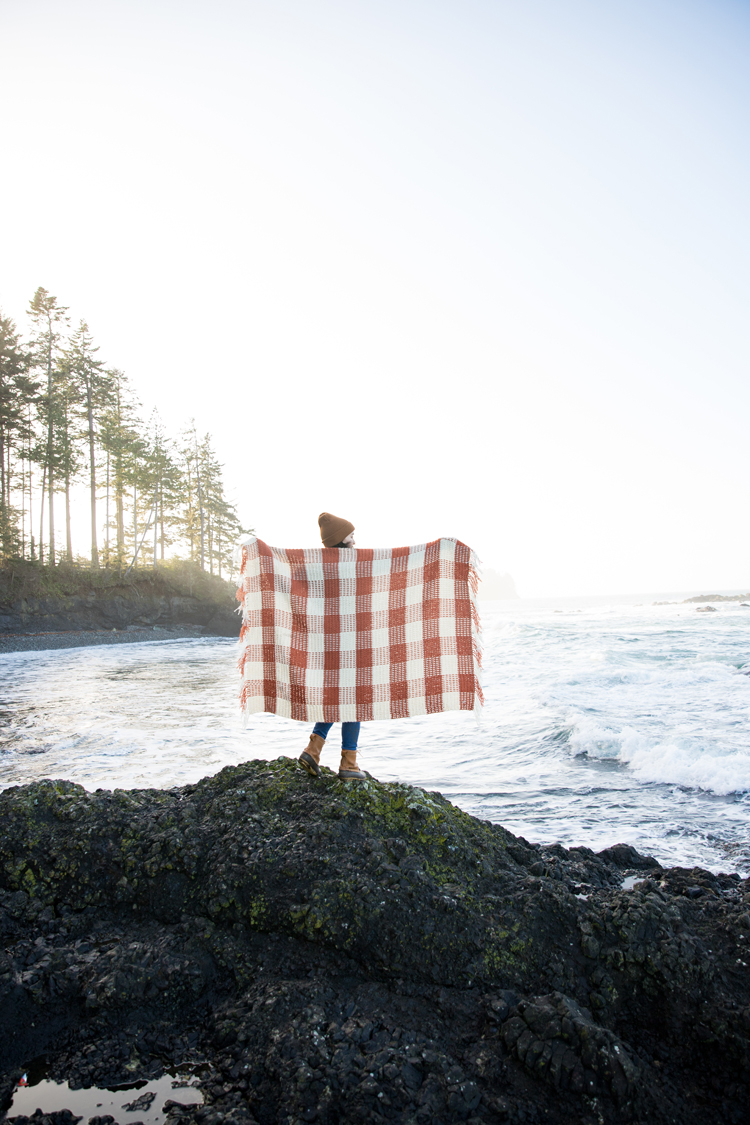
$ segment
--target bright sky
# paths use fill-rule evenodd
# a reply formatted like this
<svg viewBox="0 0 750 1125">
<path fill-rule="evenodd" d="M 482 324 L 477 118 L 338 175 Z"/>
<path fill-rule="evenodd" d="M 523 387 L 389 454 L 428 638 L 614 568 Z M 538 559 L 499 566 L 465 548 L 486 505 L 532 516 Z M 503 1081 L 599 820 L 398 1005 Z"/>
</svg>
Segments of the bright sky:
<svg viewBox="0 0 750 1125">
<path fill-rule="evenodd" d="M 742 0 L 203 0 L 0 0 L 0 103 L 4 107 L 0 307 L 26 329 L 24 309 L 39 284 L 88 321 L 107 362 L 128 372 L 147 410 L 156 404 L 173 431 L 191 416 L 213 434 L 241 515 L 267 542 L 290 547 L 317 543 L 317 513 L 325 509 L 353 520 L 360 546 L 400 545 L 452 534 L 474 546 L 488 567 L 510 571 L 522 596 L 750 587 L 749 371 L 750 6 Z"/>
</svg>

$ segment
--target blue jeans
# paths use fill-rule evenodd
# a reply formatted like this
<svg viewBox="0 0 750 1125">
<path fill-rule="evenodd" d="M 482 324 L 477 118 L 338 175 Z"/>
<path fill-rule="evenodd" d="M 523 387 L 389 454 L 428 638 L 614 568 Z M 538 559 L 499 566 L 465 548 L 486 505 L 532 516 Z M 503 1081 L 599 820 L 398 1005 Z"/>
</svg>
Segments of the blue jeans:
<svg viewBox="0 0 750 1125">
<path fill-rule="evenodd" d="M 356 751 L 360 728 L 360 722 L 344 722 L 342 725 L 342 750 Z M 313 734 L 317 735 L 325 740 L 331 728 L 335 724 L 329 723 L 317 722 L 314 727 Z"/>
</svg>

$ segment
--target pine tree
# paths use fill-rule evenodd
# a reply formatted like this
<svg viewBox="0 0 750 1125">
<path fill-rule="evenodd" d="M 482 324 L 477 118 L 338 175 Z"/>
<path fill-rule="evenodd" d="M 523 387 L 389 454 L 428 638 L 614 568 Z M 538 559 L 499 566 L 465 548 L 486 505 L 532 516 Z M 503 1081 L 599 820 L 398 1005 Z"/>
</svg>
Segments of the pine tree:
<svg viewBox="0 0 750 1125">
<path fill-rule="evenodd" d="M 164 504 L 171 494 L 170 484 L 173 474 L 167 438 L 157 411 L 153 411 L 148 425 L 142 432 L 131 468 L 131 481 L 134 491 L 134 511 L 133 548 L 131 566 L 146 565 L 150 553 L 152 566 L 156 566 L 160 523 L 164 537 L 164 526 L 169 517 L 164 511 Z M 135 518 L 139 513 L 142 517 L 139 523 Z M 137 501 L 140 497 L 140 509 Z"/>
<path fill-rule="evenodd" d="M 32 337 L 32 363 L 46 375 L 46 394 L 40 400 L 41 416 L 46 428 L 46 444 L 43 455 L 42 514 L 43 520 L 44 483 L 46 478 L 49 496 L 48 507 L 49 537 L 48 561 L 50 566 L 55 566 L 55 537 L 54 502 L 56 458 L 55 441 L 55 424 L 58 412 L 56 399 L 58 368 L 64 327 L 69 323 L 66 307 L 59 306 L 55 297 L 51 295 L 43 288 L 39 286 L 30 304 L 28 314 L 34 325 L 34 333 Z M 40 522 L 39 559 L 43 562 L 42 522 Z"/>
<path fill-rule="evenodd" d="M 21 451 L 22 469 L 20 474 L 21 488 L 21 510 L 23 514 L 25 485 L 24 458 L 30 435 L 29 408 L 36 398 L 38 386 L 28 374 L 30 357 L 22 345 L 14 322 L 0 314 L 0 553 L 6 557 L 24 552 L 24 536 L 18 525 L 18 512 L 12 507 L 12 493 L 14 478 L 14 455 Z"/>
<path fill-rule="evenodd" d="M 197 436 L 194 419 L 189 426 L 183 433 L 178 452 L 180 467 L 183 478 L 183 485 L 181 511 L 179 522 L 184 539 L 189 543 L 191 562 L 196 560 L 196 543 L 199 539 L 200 505 L 196 483 L 195 465 L 197 445 Z"/>
<path fill-rule="evenodd" d="M 129 382 L 125 374 L 115 368 L 107 372 L 110 389 L 110 403 L 103 412 L 100 435 L 100 441 L 107 458 L 109 483 L 114 492 L 116 545 L 114 556 L 109 552 L 105 565 L 110 566 L 113 562 L 121 572 L 126 564 L 127 549 L 125 523 L 126 490 L 132 480 L 135 463 L 142 447 L 136 410 L 137 404 L 133 397 Z M 107 503 L 108 508 L 110 492 L 108 488 Z"/>
<path fill-rule="evenodd" d="M 210 434 L 198 439 L 194 420 L 189 429 L 185 432 L 181 449 L 185 483 L 183 515 L 181 521 L 184 534 L 190 544 L 190 558 L 198 562 L 202 569 L 221 575 L 223 570 L 231 570 L 234 543 L 244 531 L 235 509 L 225 498 L 221 467 L 212 448 Z"/>
<path fill-rule="evenodd" d="M 77 395 L 76 388 L 67 371 L 63 369 L 58 395 L 59 417 L 56 446 L 60 451 L 57 459 L 59 471 L 64 481 L 66 541 L 66 558 L 69 564 L 73 562 L 73 554 L 71 524 L 71 486 L 82 466 L 83 460 L 78 444 L 79 431 L 76 425 L 75 410 Z"/>
<path fill-rule="evenodd" d="M 179 522 L 177 516 L 181 492 L 181 478 L 172 447 L 159 414 L 154 409 L 147 429 L 146 442 L 141 471 L 141 495 L 145 492 L 153 496 L 152 510 L 153 514 L 152 522 L 153 528 L 152 545 L 147 548 L 151 551 L 152 566 L 156 566 L 159 555 L 164 560 L 167 543 L 173 543 L 172 528 Z"/>
<path fill-rule="evenodd" d="M 74 400 L 83 420 L 88 448 L 91 535 L 91 569 L 98 569 L 99 565 L 97 510 L 96 453 L 97 427 L 104 412 L 111 403 L 116 392 L 111 380 L 104 370 L 104 364 L 95 357 L 100 348 L 95 346 L 87 324 L 81 321 L 64 354 L 64 368 L 73 391 L 76 396 Z"/>
</svg>

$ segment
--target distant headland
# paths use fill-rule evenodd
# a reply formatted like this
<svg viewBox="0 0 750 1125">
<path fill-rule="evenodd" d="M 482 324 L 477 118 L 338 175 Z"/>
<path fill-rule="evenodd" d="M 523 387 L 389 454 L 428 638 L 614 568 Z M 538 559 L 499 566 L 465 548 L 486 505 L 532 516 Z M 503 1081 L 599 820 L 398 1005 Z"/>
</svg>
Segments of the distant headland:
<svg viewBox="0 0 750 1125">
<path fill-rule="evenodd" d="M 483 569 L 482 580 L 479 591 L 479 599 L 486 600 L 517 599 L 518 595 L 513 578 L 507 573 L 503 573 L 490 569 Z"/>
</svg>

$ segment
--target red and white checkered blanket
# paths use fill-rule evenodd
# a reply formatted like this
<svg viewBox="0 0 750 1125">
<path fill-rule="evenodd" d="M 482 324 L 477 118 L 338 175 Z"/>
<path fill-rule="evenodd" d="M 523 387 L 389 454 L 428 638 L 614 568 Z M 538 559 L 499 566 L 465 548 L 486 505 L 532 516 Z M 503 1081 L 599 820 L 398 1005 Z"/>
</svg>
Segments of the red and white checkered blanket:
<svg viewBox="0 0 750 1125">
<path fill-rule="evenodd" d="M 287 550 L 271 547 L 254 537 L 244 543 L 238 600 L 243 604 L 241 673 L 243 678 L 241 700 L 246 713 L 270 712 L 297 720 L 330 722 L 401 718 L 451 710 L 478 710 L 484 702 L 480 682 L 481 653 L 477 601 L 477 560 L 470 548 L 456 539 L 444 538 L 416 546 L 392 549 L 350 549 L 322 548 Z"/>
</svg>

